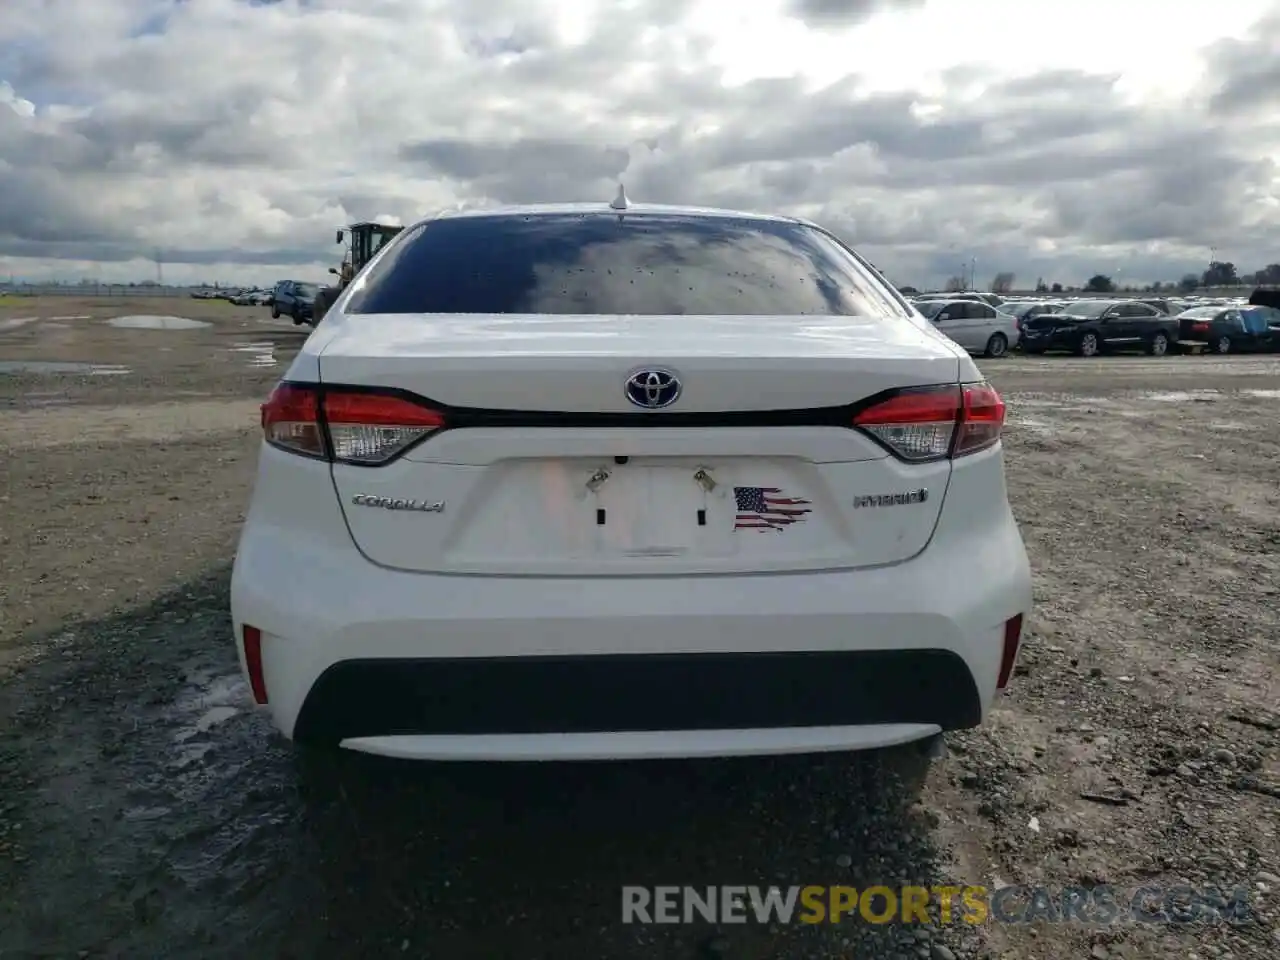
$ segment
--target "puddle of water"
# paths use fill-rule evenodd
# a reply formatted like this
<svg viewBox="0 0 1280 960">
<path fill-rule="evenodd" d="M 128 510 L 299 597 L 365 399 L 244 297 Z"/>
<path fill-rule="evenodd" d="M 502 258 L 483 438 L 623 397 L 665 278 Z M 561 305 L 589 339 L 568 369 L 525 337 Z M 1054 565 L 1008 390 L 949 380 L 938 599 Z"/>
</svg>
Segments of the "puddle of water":
<svg viewBox="0 0 1280 960">
<path fill-rule="evenodd" d="M 1137 394 L 1139 399 L 1163 403 L 1176 403 L 1194 401 L 1208 401 L 1215 400 L 1220 394 L 1218 390 L 1207 389 L 1203 390 L 1156 392 L 1145 392 Z"/>
<path fill-rule="evenodd" d="M 90 315 L 77 315 L 75 316 L 60 316 L 48 318 L 53 321 L 76 321 L 93 319 Z"/>
<path fill-rule="evenodd" d="M 1112 406 L 1117 402 L 1111 398 L 1096 396 L 1081 396 L 1066 394 L 1059 397 L 1047 397 L 1023 396 L 1012 394 L 1005 398 L 1012 408 L 1025 407 L 1067 409 L 1073 409 L 1085 406 Z"/>
<path fill-rule="evenodd" d="M 183 716 L 185 721 L 175 735 L 174 740 L 181 742 L 202 733 L 240 713 L 251 700 L 246 684 L 239 674 L 210 679 L 187 691 L 174 705 L 175 711 Z"/>
<path fill-rule="evenodd" d="M 159 819 L 172 813 L 171 808 L 162 806 L 155 807 L 134 807 L 127 809 L 123 812 L 123 819 L 129 822 L 148 821 Z"/>
<path fill-rule="evenodd" d="M 248 362 L 251 367 L 270 367 L 275 366 L 277 362 L 274 356 L 274 345 L 271 341 L 264 342 L 236 342 L 231 348 L 234 352 L 248 354 Z"/>
<path fill-rule="evenodd" d="M 204 732 L 240 713 L 240 708 L 225 704 L 211 707 L 199 716 L 193 724 L 182 731 L 177 735 L 177 739 L 184 740 Z"/>
<path fill-rule="evenodd" d="M 20 317 L 18 318 L 12 318 L 0 319 L 0 331 L 4 331 L 13 330 L 37 321 L 40 318 L 34 317 Z"/>
<path fill-rule="evenodd" d="M 195 769 L 215 744 L 207 740 L 194 742 L 189 741 L 240 714 L 251 704 L 251 697 L 243 678 L 238 674 L 206 678 L 199 681 L 174 703 L 173 710 L 182 720 L 172 736 L 177 751 L 172 766 L 173 771 Z"/>
<path fill-rule="evenodd" d="M 1243 391 L 1246 395 L 1258 398 L 1271 399 L 1280 399 L 1280 390 L 1272 389 L 1250 389 Z"/>
<path fill-rule="evenodd" d="M 45 407 L 70 405 L 72 401 L 62 393 L 54 391 L 32 391 L 24 394 L 21 399 L 24 405 L 34 407 Z"/>
<path fill-rule="evenodd" d="M 202 714 L 213 706 L 232 706 L 237 708 L 251 702 L 248 688 L 242 676 L 238 673 L 204 679 L 188 690 L 173 704 L 178 711 L 187 714 L 198 713 Z"/>
<path fill-rule="evenodd" d="M 173 316 L 132 315 L 114 318 L 107 321 L 113 327 L 129 329 L 167 330 L 187 330 L 208 327 L 212 325 L 208 322 Z"/>
<path fill-rule="evenodd" d="M 1210 430 L 1230 432 L 1245 431 L 1251 428 L 1247 425 L 1242 423 L 1232 422 L 1211 422 L 1208 426 Z"/>
<path fill-rule="evenodd" d="M 1055 431 L 1053 427 L 1049 422 L 1035 418 L 1029 417 L 1012 417 L 1009 421 L 1010 424 L 1018 428 L 1024 429 L 1031 433 L 1042 436 L 1047 436 L 1054 435 Z"/>
<path fill-rule="evenodd" d="M 76 362 L 24 360 L 0 360 L 0 374 L 20 375 L 25 374 L 31 375 L 82 374 L 97 376 L 125 375 L 131 372 L 129 368 L 117 365 Z"/>
</svg>

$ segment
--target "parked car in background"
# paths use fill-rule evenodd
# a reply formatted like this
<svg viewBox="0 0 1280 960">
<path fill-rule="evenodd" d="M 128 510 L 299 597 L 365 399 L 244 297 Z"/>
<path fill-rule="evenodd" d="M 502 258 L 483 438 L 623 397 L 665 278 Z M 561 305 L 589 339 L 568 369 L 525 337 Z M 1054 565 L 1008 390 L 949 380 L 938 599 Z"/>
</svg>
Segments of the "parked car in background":
<svg viewBox="0 0 1280 960">
<path fill-rule="evenodd" d="M 1065 305 L 1060 301 L 1007 301 L 999 308 L 1001 312 L 1006 313 L 1014 317 L 1018 334 L 1017 343 L 1021 346 L 1023 326 L 1028 319 L 1057 312 Z"/>
<path fill-rule="evenodd" d="M 271 298 L 272 318 L 277 318 L 283 315 L 291 316 L 295 325 L 310 322 L 313 316 L 314 300 L 320 288 L 317 284 L 286 280 L 277 283 Z"/>
<path fill-rule="evenodd" d="M 1229 307 L 1209 306 L 1189 309 L 1178 316 L 1180 340 L 1207 344 L 1210 351 L 1220 354 L 1274 350 L 1280 347 L 1280 311 L 1262 306 Z"/>
<path fill-rule="evenodd" d="M 1165 356 L 1179 335 L 1179 321 L 1148 304 L 1134 300 L 1087 299 L 1066 303 L 1059 312 L 1029 319 L 1023 325 L 1023 351 L 1029 354 L 1042 354 L 1050 350 L 1068 350 L 1080 356 L 1092 357 L 1106 351 L 1141 349 L 1153 356 Z"/>
<path fill-rule="evenodd" d="M 966 299 L 920 301 L 915 306 L 937 329 L 969 352 L 989 357 L 1003 357 L 1018 340 L 1017 320 L 1011 315 L 1006 314 L 981 301 Z"/>
<path fill-rule="evenodd" d="M 1185 305 L 1178 301 L 1164 298 L 1153 298 L 1143 297 L 1141 298 L 1136 298 L 1132 302 L 1144 303 L 1153 307 L 1163 313 L 1170 315 L 1175 315 L 1185 309 Z"/>
<path fill-rule="evenodd" d="M 274 296 L 273 291 L 254 288 L 250 290 L 243 291 L 232 299 L 232 303 L 236 305 L 244 305 L 261 306 L 270 305 Z"/>
<path fill-rule="evenodd" d="M 922 294 L 914 298 L 918 301 L 923 300 L 933 301 L 938 300 L 976 300 L 993 307 L 1000 307 L 1005 303 L 1004 298 L 996 294 L 972 291 L 968 292 Z"/>
</svg>

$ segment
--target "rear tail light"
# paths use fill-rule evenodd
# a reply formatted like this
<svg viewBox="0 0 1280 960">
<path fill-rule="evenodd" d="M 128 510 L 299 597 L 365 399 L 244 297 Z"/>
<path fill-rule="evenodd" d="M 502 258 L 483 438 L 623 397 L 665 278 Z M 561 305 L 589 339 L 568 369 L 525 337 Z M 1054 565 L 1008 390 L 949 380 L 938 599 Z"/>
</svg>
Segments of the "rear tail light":
<svg viewBox="0 0 1280 960">
<path fill-rule="evenodd" d="M 1194 322 L 1192 325 L 1192 330 L 1199 333 L 1208 333 L 1210 329 L 1210 324 L 1207 322 Z"/>
<path fill-rule="evenodd" d="M 251 691 L 257 704 L 267 704 L 268 700 L 262 657 L 262 635 L 260 629 L 246 624 L 242 628 L 242 635 L 246 669 L 250 682 Z"/>
<path fill-rule="evenodd" d="M 281 383 L 277 386 L 261 409 L 261 425 L 267 442 L 282 449 L 314 457 L 324 457 L 326 449 L 323 433 L 319 420 L 319 396 L 310 388 Z"/>
<path fill-rule="evenodd" d="M 1023 621 L 1023 615 L 1019 613 L 1005 622 L 1003 634 L 1003 645 L 1001 661 L 997 682 L 997 690 L 1004 690 L 1008 685 L 1012 677 L 1020 644 Z"/>
<path fill-rule="evenodd" d="M 373 466 L 387 463 L 410 447 L 444 426 L 445 418 L 441 412 L 402 396 L 378 392 L 327 389 L 309 384 L 280 383 L 262 407 L 261 422 L 266 442 L 287 452 L 347 464 Z"/>
<path fill-rule="evenodd" d="M 999 441 L 1005 417 L 1005 404 L 993 387 L 984 382 L 961 385 L 923 388 L 899 392 L 859 412 L 852 422 L 899 458 L 909 462 L 928 462 L 971 454 L 990 447 Z"/>
<path fill-rule="evenodd" d="M 444 426 L 444 417 L 440 412 L 401 397 L 352 392 L 348 393 L 327 393 L 324 397 L 322 408 L 330 441 L 333 459 L 338 462 L 365 464 L 378 464 L 390 460 L 407 448 Z"/>
</svg>

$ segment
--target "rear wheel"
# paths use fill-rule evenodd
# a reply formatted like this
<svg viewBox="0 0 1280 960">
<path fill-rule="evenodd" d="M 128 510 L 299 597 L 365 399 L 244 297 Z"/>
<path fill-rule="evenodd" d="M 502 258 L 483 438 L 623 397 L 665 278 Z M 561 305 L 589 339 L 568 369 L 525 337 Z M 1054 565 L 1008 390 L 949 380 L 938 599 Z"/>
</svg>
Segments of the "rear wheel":
<svg viewBox="0 0 1280 960">
<path fill-rule="evenodd" d="M 1158 332 L 1148 341 L 1147 348 L 1147 353 L 1152 356 L 1163 356 L 1167 354 L 1169 345 L 1169 339 L 1167 335 L 1162 332 Z"/>
<path fill-rule="evenodd" d="M 277 319 L 281 316 L 277 304 L 273 301 L 271 304 L 271 315 L 272 319 Z"/>
<path fill-rule="evenodd" d="M 991 336 L 987 342 L 984 354 L 987 357 L 1001 357 L 1005 355 L 1008 349 L 1008 338 L 1002 333 L 996 333 Z"/>
<path fill-rule="evenodd" d="M 1076 350 L 1077 355 L 1084 357 L 1096 357 L 1101 351 L 1101 343 L 1096 333 L 1086 332 L 1079 339 Z"/>
<path fill-rule="evenodd" d="M 1228 354 L 1231 350 L 1231 342 L 1230 337 L 1224 335 L 1218 338 L 1214 343 L 1214 349 L 1217 354 Z"/>
</svg>

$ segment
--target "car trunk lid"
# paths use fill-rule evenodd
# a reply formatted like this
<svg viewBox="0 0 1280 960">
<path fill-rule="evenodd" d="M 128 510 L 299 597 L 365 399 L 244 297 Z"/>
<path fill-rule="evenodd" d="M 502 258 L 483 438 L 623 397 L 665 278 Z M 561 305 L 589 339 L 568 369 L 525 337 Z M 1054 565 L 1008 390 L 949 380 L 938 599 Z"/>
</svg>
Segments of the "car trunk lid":
<svg viewBox="0 0 1280 960">
<path fill-rule="evenodd" d="M 740 573 L 872 566 L 904 560 L 924 549 L 932 534 L 950 475 L 950 462 L 904 463 L 851 423 L 855 404 L 900 388 L 958 382 L 958 351 L 931 331 L 905 320 L 849 318 L 605 317 L 489 318 L 361 316 L 344 318 L 328 333 L 320 357 L 321 380 L 334 387 L 353 385 L 415 397 L 442 411 L 445 427 L 383 467 L 334 464 L 333 478 L 352 536 L 369 560 L 391 567 L 424 572 L 508 575 L 639 575 Z M 625 388 L 636 371 L 667 370 L 683 385 L 677 401 L 664 409 L 643 410 Z"/>
</svg>

